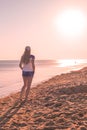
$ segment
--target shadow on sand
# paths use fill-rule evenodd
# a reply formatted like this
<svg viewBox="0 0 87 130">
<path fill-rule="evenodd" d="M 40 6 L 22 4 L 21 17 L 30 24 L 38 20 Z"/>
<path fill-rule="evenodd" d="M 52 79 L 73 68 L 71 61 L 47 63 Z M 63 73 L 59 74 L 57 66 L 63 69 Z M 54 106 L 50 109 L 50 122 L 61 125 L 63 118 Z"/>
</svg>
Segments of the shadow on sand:
<svg viewBox="0 0 87 130">
<path fill-rule="evenodd" d="M 10 109 L 8 109 L 6 113 L 0 117 L 0 128 L 2 128 L 2 126 L 3 126 L 14 116 L 17 112 L 25 103 L 25 101 L 19 102 L 21 101 L 16 101 Z M 0 130 L 1 130 L 2 129 L 0 129 Z"/>
</svg>

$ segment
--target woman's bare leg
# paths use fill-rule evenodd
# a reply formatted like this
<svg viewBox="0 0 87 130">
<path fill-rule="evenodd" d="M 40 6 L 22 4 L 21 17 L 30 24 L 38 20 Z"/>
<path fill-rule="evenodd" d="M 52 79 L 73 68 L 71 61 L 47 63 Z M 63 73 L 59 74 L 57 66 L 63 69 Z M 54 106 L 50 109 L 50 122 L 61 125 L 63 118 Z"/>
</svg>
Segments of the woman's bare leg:
<svg viewBox="0 0 87 130">
<path fill-rule="evenodd" d="M 25 100 L 29 99 L 28 98 L 29 92 L 30 92 L 30 88 L 32 81 L 33 77 L 31 76 L 29 77 L 28 78 L 27 88 L 26 91 Z"/>
<path fill-rule="evenodd" d="M 27 79 L 28 81 L 27 77 L 23 77 L 23 80 L 24 84 L 21 90 L 20 94 L 20 98 L 21 100 L 24 93 L 25 89 L 27 85 Z"/>
</svg>

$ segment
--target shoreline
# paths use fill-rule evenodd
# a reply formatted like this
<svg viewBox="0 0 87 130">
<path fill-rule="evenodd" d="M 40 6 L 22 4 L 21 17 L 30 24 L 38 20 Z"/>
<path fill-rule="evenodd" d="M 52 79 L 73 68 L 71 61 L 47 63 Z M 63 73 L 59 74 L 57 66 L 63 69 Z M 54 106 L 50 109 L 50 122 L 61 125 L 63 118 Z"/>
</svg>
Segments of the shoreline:
<svg viewBox="0 0 87 130">
<path fill-rule="evenodd" d="M 83 67 L 77 68 L 74 70 L 69 70 L 71 71 L 68 70 L 67 72 L 63 72 L 59 74 L 53 76 L 49 78 L 39 82 L 32 85 L 31 86 L 30 90 L 31 89 L 32 91 L 32 89 L 37 87 L 40 86 L 46 82 L 50 81 L 48 80 L 53 80 L 54 78 L 62 75 L 66 75 L 70 73 L 77 72 L 78 71 L 79 72 L 85 69 L 86 67 L 87 66 Z M 20 91 L 16 91 L 14 92 L 13 92 L 9 94 L 8 94 L 5 96 L 0 97 L 0 100 L 4 98 L 11 97 L 9 96 L 14 95 L 20 93 Z"/>
<path fill-rule="evenodd" d="M 31 86 L 31 90 L 33 87 L 37 87 L 39 85 L 37 84 L 42 84 L 52 78 L 53 78 L 58 75 L 65 74 L 69 73 L 73 71 L 77 71 L 81 70 L 81 69 L 86 67 L 86 65 L 78 65 L 80 66 L 73 68 L 75 69 L 67 69 L 67 70 L 63 72 L 59 72 L 59 74 L 56 74 L 44 79 L 45 80 L 42 80 L 32 84 Z M 21 89 L 20 87 L 20 90 L 15 90 L 15 92 L 10 92 L 7 94 L 3 94 L 5 95 L 0 96 L 0 99 L 4 98 L 17 93 L 20 92 Z M 68 67 L 67 66 L 67 68 L 68 68 Z M 21 82 L 22 82 L 22 81 L 21 80 Z"/>
<path fill-rule="evenodd" d="M 27 102 L 18 102 L 19 92 L 0 99 L 0 111 L 2 111 L 0 114 L 0 128 L 2 128 L 2 130 L 7 130 L 7 129 L 11 130 L 15 129 L 16 130 L 20 129 L 21 130 L 30 130 L 28 129 L 35 130 L 60 130 L 64 129 L 65 130 L 69 130 L 74 129 L 79 130 L 83 129 L 86 130 L 87 126 L 87 67 L 85 67 L 81 69 L 76 71 L 72 71 L 68 73 L 63 73 L 59 75 L 57 75 L 44 82 L 39 84 L 35 87 L 30 89 L 30 95 Z"/>
<path fill-rule="evenodd" d="M 38 71 L 38 68 L 37 70 L 34 77 L 33 81 L 33 85 L 32 83 L 31 88 L 34 87 L 35 87 L 39 84 L 44 82 L 50 79 L 51 78 L 55 77 L 55 75 L 61 75 L 63 73 L 69 73 L 71 71 L 75 70 L 79 70 L 87 65 L 85 64 L 81 64 L 79 65 L 73 66 L 69 67 L 71 66 L 67 67 L 69 66 L 65 67 L 56 67 L 56 66 L 51 68 L 47 70 L 47 67 L 46 69 L 47 73 L 45 75 L 44 72 L 42 70 L 42 69 Z M 16 77 L 16 75 L 15 71 L 14 73 L 10 73 L 10 75 L 12 74 L 12 78 L 9 77 L 9 73 L 7 74 L 6 74 L 8 78 L 8 80 L 4 81 L 6 80 L 1 80 L 1 86 L 0 91 L 1 91 L 0 95 L 0 99 L 10 95 L 11 94 L 17 93 L 17 92 L 21 90 L 22 82 L 21 76 L 21 72 L 16 73 L 19 74 L 18 75 L 18 77 Z M 3 74 L 2 75 L 1 79 L 4 79 Z M 42 78 L 41 75 L 40 77 L 41 73 L 44 73 L 42 74 Z M 52 69 L 54 70 L 51 70 Z"/>
</svg>

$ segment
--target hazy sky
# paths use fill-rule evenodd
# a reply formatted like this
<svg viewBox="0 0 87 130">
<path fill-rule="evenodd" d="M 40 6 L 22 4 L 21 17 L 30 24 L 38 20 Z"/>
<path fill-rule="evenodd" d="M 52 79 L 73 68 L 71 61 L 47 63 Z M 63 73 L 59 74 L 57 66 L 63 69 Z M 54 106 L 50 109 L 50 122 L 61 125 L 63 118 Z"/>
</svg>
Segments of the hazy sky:
<svg viewBox="0 0 87 130">
<path fill-rule="evenodd" d="M 87 6 L 87 0 L 0 0 L 0 58 L 1 60 L 6 59 L 19 59 L 23 52 L 26 45 L 30 45 L 32 50 L 32 52 L 36 57 L 36 59 L 46 59 L 73 58 L 87 58 Z M 71 29 L 71 24 L 73 24 L 74 22 L 74 25 L 77 30 L 73 29 L 73 26 Z M 61 21 L 60 24 L 61 28 L 57 28 L 60 26 L 56 23 L 59 23 L 59 19 Z M 69 12 L 72 12 L 73 15 L 69 15 Z M 81 15 L 77 12 L 81 12 Z M 67 25 L 71 22 L 69 26 Z M 67 11 L 68 9 L 68 13 L 66 13 Z M 79 23 L 79 21 L 81 22 L 83 23 Z M 69 23 L 67 22 L 70 21 Z"/>
</svg>

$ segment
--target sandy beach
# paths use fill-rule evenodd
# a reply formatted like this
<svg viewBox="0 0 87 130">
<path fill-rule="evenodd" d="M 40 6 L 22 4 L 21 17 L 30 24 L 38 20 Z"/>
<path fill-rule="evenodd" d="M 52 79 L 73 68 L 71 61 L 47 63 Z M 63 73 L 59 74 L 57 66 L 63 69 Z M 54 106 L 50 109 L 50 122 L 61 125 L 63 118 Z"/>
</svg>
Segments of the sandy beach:
<svg viewBox="0 0 87 130">
<path fill-rule="evenodd" d="M 0 99 L 0 130 L 87 130 L 87 67 L 77 71 L 73 71 L 65 74 L 58 75 L 42 83 L 31 89 L 30 94 L 28 101 L 24 102 L 24 101 L 21 102 L 18 100 L 19 96 L 19 92 L 15 94 L 12 94 L 6 97 Z"/>
</svg>

